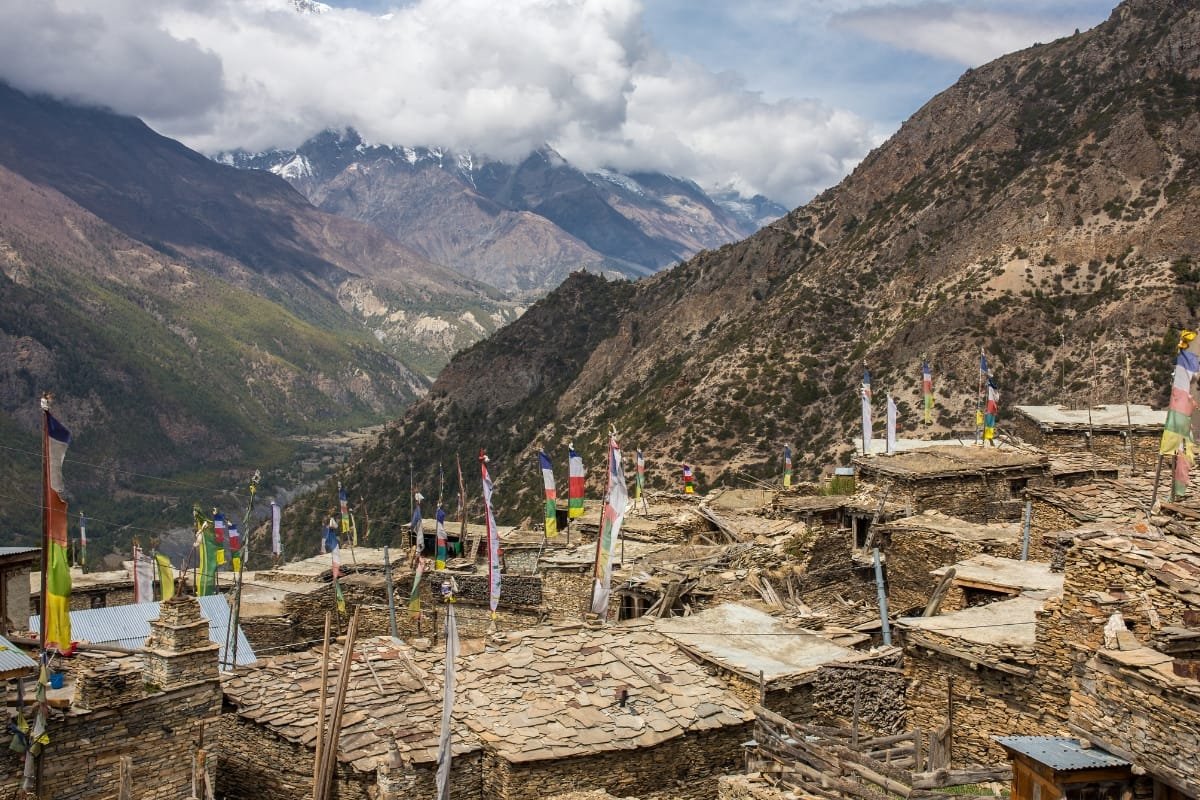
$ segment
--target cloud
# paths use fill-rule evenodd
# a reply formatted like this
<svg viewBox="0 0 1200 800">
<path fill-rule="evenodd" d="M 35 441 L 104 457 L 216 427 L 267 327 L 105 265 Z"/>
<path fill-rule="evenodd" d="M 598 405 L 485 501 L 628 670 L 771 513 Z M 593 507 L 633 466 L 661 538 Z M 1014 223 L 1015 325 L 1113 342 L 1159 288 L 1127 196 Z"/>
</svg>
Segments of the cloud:
<svg viewBox="0 0 1200 800">
<path fill-rule="evenodd" d="M 1046 42 L 1071 32 L 1064 21 L 1036 14 L 1003 12 L 943 2 L 920 2 L 913 5 L 892 4 L 848 10 L 835 14 L 831 19 L 831 25 L 853 31 L 865 37 L 905 50 L 952 61 L 965 66 L 978 66 L 1006 53 L 1021 49 L 1039 41 Z"/>
<path fill-rule="evenodd" d="M 299 13 L 289 0 L 111 0 L 0 0 L 0 77 L 20 87 L 99 104 L 142 117 L 156 129 L 202 151 L 293 147 L 323 129 L 353 126 L 372 142 L 466 149 L 496 158 L 517 159 L 547 141 L 580 165 L 659 170 L 796 204 L 836 181 L 879 139 L 868 120 L 812 100 L 766 100 L 732 73 L 715 73 L 695 62 L 666 54 L 649 36 L 640 0 L 410 0 L 383 13 L 333 7 L 319 14 Z"/>
</svg>

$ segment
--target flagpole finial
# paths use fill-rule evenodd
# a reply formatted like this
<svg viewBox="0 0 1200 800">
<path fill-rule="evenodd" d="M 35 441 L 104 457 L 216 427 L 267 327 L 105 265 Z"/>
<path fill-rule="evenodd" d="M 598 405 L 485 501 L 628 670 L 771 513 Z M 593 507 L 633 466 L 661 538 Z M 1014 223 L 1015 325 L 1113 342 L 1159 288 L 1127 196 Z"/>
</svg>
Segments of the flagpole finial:
<svg viewBox="0 0 1200 800">
<path fill-rule="evenodd" d="M 42 394 L 40 401 L 40 407 L 42 411 L 49 412 L 53 400 L 53 396 L 49 391 Z"/>
</svg>

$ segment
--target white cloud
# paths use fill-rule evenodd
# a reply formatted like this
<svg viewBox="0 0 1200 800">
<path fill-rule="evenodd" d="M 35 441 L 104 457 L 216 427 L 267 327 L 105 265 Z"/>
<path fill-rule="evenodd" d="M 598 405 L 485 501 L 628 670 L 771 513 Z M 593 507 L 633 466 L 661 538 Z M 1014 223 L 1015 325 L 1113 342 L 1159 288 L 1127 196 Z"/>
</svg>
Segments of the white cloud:
<svg viewBox="0 0 1200 800">
<path fill-rule="evenodd" d="M 1039 41 L 1046 42 L 1070 32 L 1063 20 L 1024 13 L 1012 13 L 943 2 L 920 2 L 913 5 L 891 4 L 849 10 L 833 15 L 831 24 L 851 30 L 863 36 L 901 49 L 949 60 L 965 66 L 978 66 L 1006 53 L 1021 49 Z"/>
</svg>

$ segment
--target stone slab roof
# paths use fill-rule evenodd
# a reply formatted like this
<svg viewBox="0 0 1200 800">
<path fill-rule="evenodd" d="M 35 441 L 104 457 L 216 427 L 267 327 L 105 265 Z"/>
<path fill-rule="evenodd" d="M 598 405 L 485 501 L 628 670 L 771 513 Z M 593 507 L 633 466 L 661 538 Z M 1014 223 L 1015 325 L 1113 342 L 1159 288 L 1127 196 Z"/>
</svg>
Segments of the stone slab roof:
<svg viewBox="0 0 1200 800">
<path fill-rule="evenodd" d="M 998 447 L 967 445 L 958 445 L 903 452 L 892 455 L 873 455 L 856 457 L 853 463 L 862 473 L 876 473 L 882 476 L 903 479 L 933 479 L 987 473 L 1026 472 L 1047 468 L 1048 460 L 1044 454 L 1002 446 Z"/>
<path fill-rule="evenodd" d="M 1081 521 L 1089 522 L 1103 520 L 1121 521 L 1145 517 L 1153 491 L 1153 476 L 1138 475 L 1117 479 L 1099 479 L 1088 484 L 1072 487 L 1030 487 L 1026 490 L 1029 496 L 1048 503 Z"/>
<path fill-rule="evenodd" d="M 464 653 L 459 657 L 453 735 L 455 756 L 487 746 L 509 761 L 522 762 L 587 755 L 652 746 L 693 731 L 711 730 L 752 721 L 753 715 L 745 705 L 651 625 L 637 622 L 617 627 L 594 629 L 581 626 L 533 628 L 496 637 L 483 652 Z M 339 759 L 364 772 L 389 762 L 389 743 L 394 740 L 400 759 L 413 764 L 435 764 L 440 721 L 442 650 L 417 651 L 387 636 L 362 641 L 355 647 Z M 314 748 L 320 679 L 320 654 L 311 651 L 274 657 L 223 680 L 224 695 L 242 717 L 288 740 Z M 341 647 L 332 647 L 331 664 L 339 663 Z M 622 706 L 619 691 L 628 695 Z"/>
<path fill-rule="evenodd" d="M 965 444 L 964 440 L 958 439 L 913 439 L 897 438 L 895 445 L 896 452 L 901 453 L 940 447 L 959 447 Z M 870 455 L 881 455 L 886 454 L 887 444 L 885 436 L 872 437 Z M 861 455 L 863 451 L 863 438 L 859 436 L 852 439 L 855 452 Z"/>
<path fill-rule="evenodd" d="M 1129 404 L 1128 409 L 1124 404 L 1096 406 L 1090 409 L 1068 409 L 1062 406 L 1036 405 L 1020 405 L 1012 407 L 1014 412 L 1032 420 L 1044 431 L 1077 431 L 1096 430 L 1108 432 L 1127 430 L 1130 424 L 1135 432 L 1161 432 L 1166 418 L 1166 411 L 1139 404 Z"/>
<path fill-rule="evenodd" d="M 493 650 L 465 658 L 460 679 L 464 688 L 455 707 L 471 731 L 510 762 L 524 762 L 588 755 L 653 746 L 689 733 L 740 725 L 753 720 L 753 713 L 716 678 L 711 676 L 649 623 L 637 622 L 597 630 L 576 625 L 564 628 L 542 627 L 511 633 Z M 622 707 L 618 692 L 627 691 L 627 700 Z"/>
<path fill-rule="evenodd" d="M 873 659 L 874 655 L 837 644 L 827 637 L 809 630 L 793 627 L 766 613 L 737 603 L 726 603 L 689 616 L 657 619 L 654 626 L 682 647 L 711 663 L 757 681 L 760 672 L 767 683 L 783 681 L 794 683 L 800 678 L 814 674 L 821 666 L 831 663 L 850 663 Z"/>
<path fill-rule="evenodd" d="M 1006 589 L 1015 592 L 1044 598 L 1048 596 L 1061 596 L 1064 576 L 1061 572 L 1051 572 L 1049 564 L 1044 562 L 1026 561 L 980 554 L 955 564 L 955 585 L 989 589 Z M 931 571 L 934 576 L 942 577 L 950 567 L 946 566 Z"/>
<path fill-rule="evenodd" d="M 1052 476 L 1073 475 L 1084 473 L 1093 473 L 1095 477 L 1100 477 L 1099 473 L 1107 473 L 1107 477 L 1115 478 L 1120 468 L 1118 464 L 1112 461 L 1087 452 L 1078 452 L 1074 453 L 1057 453 L 1049 456 L 1049 471 Z"/>
<path fill-rule="evenodd" d="M 897 625 L 911 630 L 932 632 L 948 638 L 956 638 L 973 644 L 1025 648 L 1033 648 L 1036 637 L 1036 614 L 1042 607 L 1043 603 L 1041 599 L 1022 596 L 1016 598 L 967 608 L 957 611 L 931 617 L 903 617 L 897 620 Z"/>
<path fill-rule="evenodd" d="M 1098 553 L 1102 558 L 1139 568 L 1191 603 L 1200 603 L 1200 538 L 1175 535 L 1145 524 L 1107 526 L 1092 530 L 1080 530 L 1074 537 L 1077 547 Z"/>
<path fill-rule="evenodd" d="M 935 533 L 966 541 L 1017 541 L 1022 535 L 1022 527 L 1020 523 L 976 523 L 963 520 L 935 510 L 928 510 L 918 514 L 882 523 L 881 527 L 888 531 L 918 531 Z"/>
</svg>

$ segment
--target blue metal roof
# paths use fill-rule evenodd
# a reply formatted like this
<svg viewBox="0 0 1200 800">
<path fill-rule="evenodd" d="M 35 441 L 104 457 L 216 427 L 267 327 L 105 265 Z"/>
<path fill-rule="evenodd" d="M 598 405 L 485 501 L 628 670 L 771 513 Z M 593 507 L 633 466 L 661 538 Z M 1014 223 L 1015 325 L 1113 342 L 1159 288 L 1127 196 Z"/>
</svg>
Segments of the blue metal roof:
<svg viewBox="0 0 1200 800">
<path fill-rule="evenodd" d="M 38 667 L 37 662 L 22 650 L 4 638 L 0 636 L 0 678 L 17 673 L 21 673 L 29 671 L 36 671 Z"/>
<path fill-rule="evenodd" d="M 0 546 L 0 557 L 33 553 L 39 553 L 41 548 L 30 546 Z"/>
<path fill-rule="evenodd" d="M 1130 766 L 1130 762 L 1096 747 L 1082 748 L 1077 740 L 1065 737 L 1031 736 L 1001 736 L 992 738 L 1005 748 L 1021 754 L 1056 771 L 1068 771 L 1126 766 Z"/>
<path fill-rule="evenodd" d="M 135 649 L 143 648 L 150 633 L 150 621 L 159 618 L 159 602 L 147 602 L 93 609 L 70 611 L 72 638 L 78 641 L 112 645 Z M 225 642 L 229 625 L 230 607 L 224 595 L 198 596 L 202 616 L 209 621 L 209 639 L 220 646 L 220 664 L 226 663 Z M 237 666 L 243 666 L 256 663 L 256 657 L 239 624 L 237 635 Z M 40 631 L 40 615 L 30 616 L 30 629 L 35 632 Z"/>
</svg>

